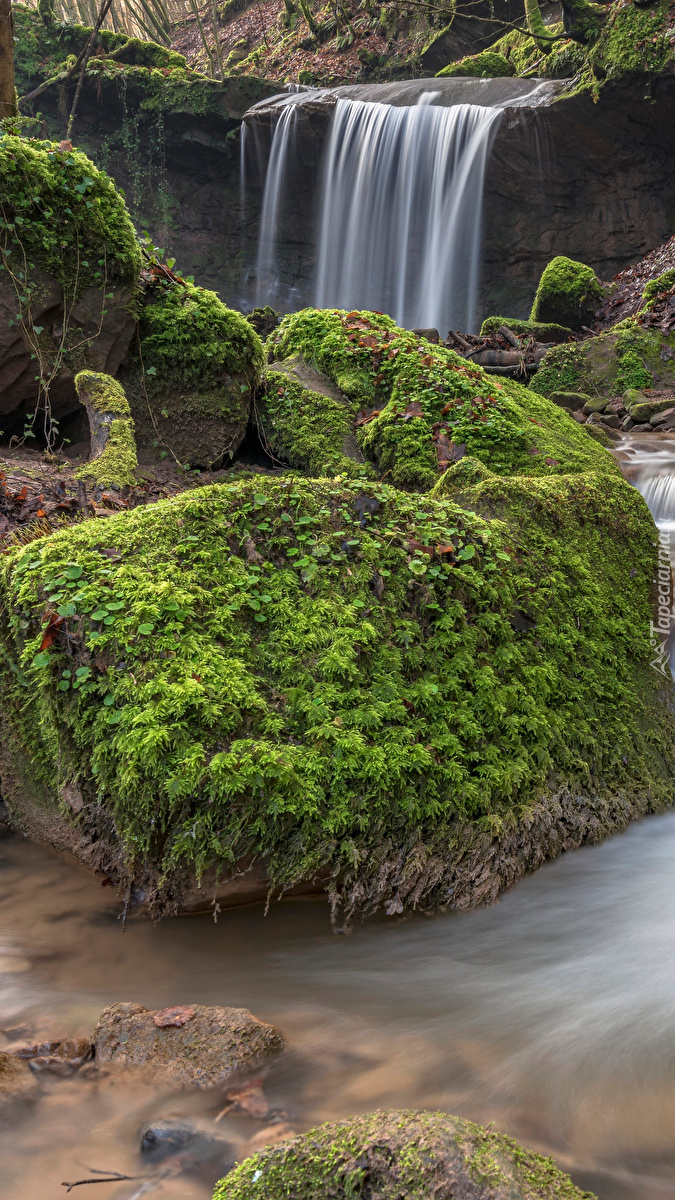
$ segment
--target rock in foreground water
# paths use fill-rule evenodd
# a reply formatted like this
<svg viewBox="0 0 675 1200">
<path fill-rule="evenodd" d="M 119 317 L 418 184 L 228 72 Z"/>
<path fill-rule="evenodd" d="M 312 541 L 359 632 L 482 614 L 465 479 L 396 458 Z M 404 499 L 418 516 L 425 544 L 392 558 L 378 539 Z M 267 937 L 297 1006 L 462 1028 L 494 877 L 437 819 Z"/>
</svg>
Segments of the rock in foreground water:
<svg viewBox="0 0 675 1200">
<path fill-rule="evenodd" d="M 245 1160 L 217 1186 L 213 1200 L 300 1200 L 343 1200 L 378 1196 L 382 1200 L 527 1200 L 593 1200 L 592 1194 L 580 1191 L 549 1159 L 524 1148 L 512 1139 L 462 1119 L 444 1114 L 398 1110 L 378 1112 L 319 1127 L 283 1145 L 274 1146 Z"/>
<path fill-rule="evenodd" d="M 21 1106 L 35 1098 L 37 1091 L 36 1083 L 26 1063 L 9 1053 L 0 1052 L 0 1118 L 4 1119 Z"/>
<path fill-rule="evenodd" d="M 115 1003 L 102 1011 L 94 1033 L 96 1062 L 124 1068 L 143 1068 L 175 1085 L 204 1089 L 222 1085 L 238 1075 L 244 1074 L 284 1048 L 283 1034 L 274 1026 L 259 1020 L 246 1009 L 197 1005 L 155 1012 L 135 1003 Z"/>
</svg>

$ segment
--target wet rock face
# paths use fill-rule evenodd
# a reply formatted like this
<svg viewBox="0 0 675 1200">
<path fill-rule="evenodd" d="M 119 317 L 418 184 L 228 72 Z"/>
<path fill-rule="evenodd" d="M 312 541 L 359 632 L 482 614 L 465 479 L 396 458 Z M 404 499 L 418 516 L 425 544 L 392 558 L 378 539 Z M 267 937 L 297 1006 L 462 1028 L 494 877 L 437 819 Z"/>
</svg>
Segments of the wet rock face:
<svg viewBox="0 0 675 1200">
<path fill-rule="evenodd" d="M 58 419 L 80 408 L 74 384 L 74 374 L 84 366 L 112 375 L 116 373 L 130 345 L 136 326 L 135 318 L 130 310 L 135 290 L 133 286 L 108 288 L 113 298 L 106 301 L 102 290 L 96 287 L 87 288 L 70 309 L 65 342 L 66 350 L 62 367 L 58 372 L 50 391 L 53 413 Z M 15 320 L 17 308 L 16 296 L 12 288 L 3 285 L 0 289 L 0 416 L 10 415 L 19 419 L 34 408 L 36 400 L 36 365 L 19 323 Z M 40 348 L 49 362 L 58 350 L 64 334 L 64 315 L 63 292 L 57 280 L 36 269 L 32 274 L 35 284 L 35 295 L 31 309 L 33 328 L 42 330 L 38 335 Z M 69 360 L 68 346 L 73 346 L 73 363 Z"/>
<path fill-rule="evenodd" d="M 137 1003 L 118 1003 L 109 1006 L 102 1012 L 94 1032 L 95 1055 L 98 1064 L 122 1068 L 140 1068 L 177 1086 L 205 1089 L 222 1085 L 238 1075 L 248 1072 L 284 1048 L 284 1037 L 277 1028 L 259 1020 L 246 1009 L 227 1008 L 196 1005 L 168 1010 L 152 1011 Z"/>
</svg>

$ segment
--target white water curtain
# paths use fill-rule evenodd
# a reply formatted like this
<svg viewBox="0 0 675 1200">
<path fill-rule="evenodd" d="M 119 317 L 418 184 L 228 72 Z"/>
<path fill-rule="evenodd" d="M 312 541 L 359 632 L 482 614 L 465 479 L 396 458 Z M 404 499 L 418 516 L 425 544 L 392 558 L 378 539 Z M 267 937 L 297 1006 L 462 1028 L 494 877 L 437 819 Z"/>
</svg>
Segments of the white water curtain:
<svg viewBox="0 0 675 1200">
<path fill-rule="evenodd" d="M 503 111 L 464 103 L 447 108 L 433 105 L 434 93 L 425 95 L 416 106 L 397 107 L 342 98 L 336 104 L 324 170 L 315 303 L 320 307 L 367 308 L 386 312 L 405 328 L 436 326 L 443 336 L 449 328 L 473 329 L 480 259 L 482 201 L 485 167 Z"/>
</svg>

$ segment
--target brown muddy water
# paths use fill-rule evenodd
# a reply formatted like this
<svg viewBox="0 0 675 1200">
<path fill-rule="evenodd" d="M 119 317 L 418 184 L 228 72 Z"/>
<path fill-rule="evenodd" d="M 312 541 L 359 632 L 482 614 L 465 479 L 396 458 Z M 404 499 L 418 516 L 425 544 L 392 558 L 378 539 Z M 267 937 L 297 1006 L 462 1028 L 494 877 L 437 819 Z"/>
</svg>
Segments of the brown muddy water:
<svg viewBox="0 0 675 1200">
<path fill-rule="evenodd" d="M 116 1000 L 137 1000 L 152 1008 L 187 1003 L 242 1005 L 285 1030 L 290 1048 L 269 1072 L 264 1089 L 285 1124 L 296 1130 L 379 1107 L 404 1106 L 443 1109 L 495 1126 L 548 1153 L 603 1200 L 675 1200 L 675 813 L 648 819 L 607 843 L 570 854 L 528 878 L 492 908 L 468 913 L 375 921 L 343 937 L 331 933 L 326 904 L 320 900 L 280 903 L 265 917 L 258 906 L 222 914 L 151 922 L 137 916 L 122 931 L 116 899 L 90 874 L 17 837 L 0 842 L 0 1027 L 26 1026 L 35 1036 L 89 1034 L 102 1007 Z M 222 1096 L 165 1095 L 133 1085 L 77 1077 L 40 1079 L 41 1097 L 32 1112 L 0 1134 L 0 1194 L 13 1200 L 53 1200 L 66 1194 L 61 1182 L 87 1177 L 92 1169 L 138 1173 L 138 1131 L 152 1118 L 176 1117 L 216 1129 L 243 1155 L 262 1126 L 252 1118 L 226 1116 L 214 1127 Z M 166 1182 L 156 1194 L 171 1200 L 207 1200 L 211 1190 L 204 1181 L 186 1177 Z M 147 1194 L 147 1185 L 129 1182 L 96 1185 L 92 1200 L 127 1200 Z M 89 1200 L 93 1189 L 85 1186 L 73 1195 Z"/>
</svg>

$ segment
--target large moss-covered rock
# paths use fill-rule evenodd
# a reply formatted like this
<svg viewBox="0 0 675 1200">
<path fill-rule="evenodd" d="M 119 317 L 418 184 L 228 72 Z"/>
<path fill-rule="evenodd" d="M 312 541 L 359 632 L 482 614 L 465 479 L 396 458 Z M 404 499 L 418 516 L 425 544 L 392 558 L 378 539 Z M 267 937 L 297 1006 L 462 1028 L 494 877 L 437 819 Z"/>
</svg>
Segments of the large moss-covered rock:
<svg viewBox="0 0 675 1200">
<path fill-rule="evenodd" d="M 531 312 L 531 320 L 539 322 L 551 322 L 577 330 L 590 322 L 604 294 L 603 290 L 592 268 L 563 256 L 558 256 L 551 261 L 542 273 Z"/>
<path fill-rule="evenodd" d="M 552 1160 L 528 1150 L 509 1137 L 449 1114 L 396 1110 L 378 1112 L 320 1126 L 284 1144 L 268 1148 L 245 1160 L 215 1188 L 214 1200 L 352 1200 L 376 1196 L 381 1200 L 456 1200 L 594 1200 L 590 1193 L 580 1191 Z"/>
<path fill-rule="evenodd" d="M 643 329 L 634 318 L 628 318 L 607 332 L 575 344 L 557 346 L 548 351 L 530 385 L 532 390 L 546 396 L 559 391 L 575 391 L 601 397 L 622 396 L 626 391 L 657 387 L 671 388 L 675 386 L 675 333 L 665 334 L 660 329 Z"/>
<path fill-rule="evenodd" d="M 285 463 L 315 476 L 345 474 L 353 476 L 368 473 L 363 455 L 354 436 L 356 406 L 326 376 L 304 361 L 300 355 L 293 355 L 278 363 L 272 363 L 265 376 L 265 385 L 259 397 L 256 412 L 259 429 L 266 446 Z"/>
<path fill-rule="evenodd" d="M 308 309 L 286 317 L 268 342 L 268 355 L 281 362 L 298 357 L 324 374 L 350 403 L 352 425 L 360 451 L 396 486 L 412 490 L 432 487 L 450 461 L 464 453 L 474 454 L 499 474 L 550 474 L 579 470 L 618 471 L 611 458 L 560 410 L 513 380 L 500 382 L 454 352 L 396 326 L 391 318 L 374 313 Z M 313 424 L 313 437 L 318 444 L 324 435 L 325 409 L 306 400 L 301 408 L 304 433 Z M 327 429 L 324 447 L 340 453 L 342 432 L 332 436 Z M 345 407 L 335 413 L 344 423 Z M 275 387 L 270 388 L 270 401 L 275 404 Z M 286 422 L 288 440 L 294 432 Z"/>
<path fill-rule="evenodd" d="M 110 518 L 73 527 L 14 551 L 2 560 L 2 792 L 19 825 L 142 891 L 155 911 L 181 907 L 190 879 L 216 866 L 220 874 L 203 903 L 234 882 L 244 888 L 255 860 L 266 865 L 259 891 L 318 879 L 350 913 L 388 906 L 462 907 L 493 899 L 501 888 L 561 850 L 602 836 L 673 800 L 673 726 L 658 690 L 670 685 L 650 668 L 650 593 L 656 565 L 652 519 L 640 495 L 612 471 L 508 479 L 489 472 L 455 498 L 407 494 L 380 483 L 247 476 Z"/>
<path fill-rule="evenodd" d="M 78 150 L 60 150 L 56 144 L 25 139 L 5 133 L 0 143 L 0 185 L 3 225 L 0 241 L 0 416 L 15 414 L 15 419 L 34 407 L 48 386 L 53 416 L 60 416 L 78 407 L 73 376 L 83 367 L 115 374 L 135 332 L 134 302 L 141 266 L 140 250 L 124 201 L 113 182 Z"/>
<path fill-rule="evenodd" d="M 182 464 L 199 467 L 208 467 L 233 458 L 245 435 L 253 392 L 259 380 L 263 362 L 262 344 L 254 329 L 241 314 L 225 307 L 214 293 L 187 283 L 150 288 L 140 315 L 139 338 L 120 374 L 131 405 L 139 450 L 150 457 L 171 455 Z"/>
</svg>

